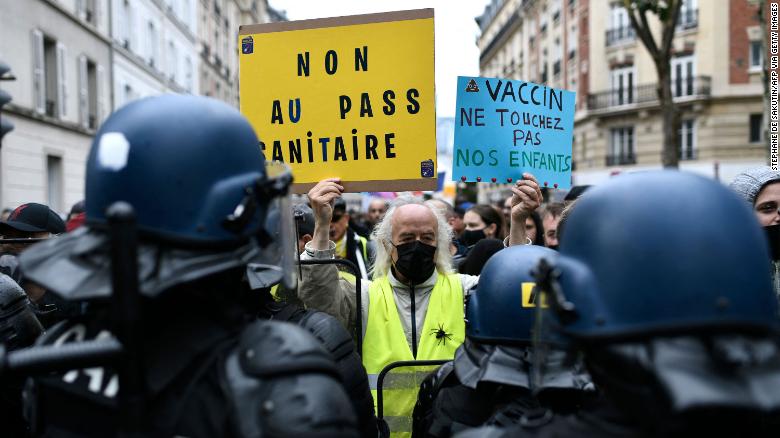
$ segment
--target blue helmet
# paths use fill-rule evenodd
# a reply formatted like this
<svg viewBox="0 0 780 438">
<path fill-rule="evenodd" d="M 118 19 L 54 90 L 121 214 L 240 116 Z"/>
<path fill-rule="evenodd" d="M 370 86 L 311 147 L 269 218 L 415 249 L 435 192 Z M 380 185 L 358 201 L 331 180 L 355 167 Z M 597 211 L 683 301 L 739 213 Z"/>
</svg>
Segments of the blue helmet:
<svg viewBox="0 0 780 438">
<path fill-rule="evenodd" d="M 541 258 L 545 258 L 551 261 L 557 258 L 557 252 L 548 248 L 532 245 L 521 245 L 503 249 L 492 256 L 482 270 L 476 291 L 469 296 L 466 308 L 466 335 L 471 339 L 483 342 L 502 343 L 525 343 L 530 344 L 533 340 L 532 332 L 536 315 L 535 282 L 532 272 Z"/>
<path fill-rule="evenodd" d="M 689 173 L 674 171 L 654 171 L 619 176 L 591 190 L 580 199 L 568 219 L 565 237 L 561 243 L 561 258 L 555 262 L 553 271 L 559 278 L 560 290 L 549 297 L 563 330 L 574 337 L 592 339 L 639 338 L 665 334 L 686 334 L 699 331 L 775 331 L 778 320 L 778 304 L 771 285 L 768 248 L 763 232 L 749 208 L 734 193 L 715 181 Z"/>
<path fill-rule="evenodd" d="M 279 265 L 291 262 L 295 243 L 288 190 L 292 177 L 285 165 L 265 161 L 253 128 L 237 110 L 217 100 L 187 95 L 165 95 L 137 100 L 112 114 L 96 135 L 88 158 L 86 172 L 86 228 L 37 246 L 20 261 L 27 277 L 68 298 L 86 298 L 110 294 L 110 277 L 106 269 L 106 211 L 116 201 L 125 201 L 134 207 L 141 243 L 139 251 L 140 288 L 143 294 L 154 295 L 171 286 L 251 263 L 266 267 L 268 282 L 279 282 L 285 269 Z"/>
<path fill-rule="evenodd" d="M 156 239 L 203 245 L 239 245 L 258 230 L 265 207 L 255 209 L 253 216 L 235 227 L 227 227 L 224 221 L 242 201 L 248 189 L 254 189 L 255 182 L 264 178 L 264 161 L 254 129 L 237 110 L 219 101 L 202 97 L 178 95 L 166 95 L 139 100 L 124 107 L 108 118 L 97 134 L 88 158 L 86 173 L 86 220 L 88 224 L 99 225 L 106 223 L 105 210 L 116 201 L 126 201 L 135 207 L 139 231 Z"/>
</svg>

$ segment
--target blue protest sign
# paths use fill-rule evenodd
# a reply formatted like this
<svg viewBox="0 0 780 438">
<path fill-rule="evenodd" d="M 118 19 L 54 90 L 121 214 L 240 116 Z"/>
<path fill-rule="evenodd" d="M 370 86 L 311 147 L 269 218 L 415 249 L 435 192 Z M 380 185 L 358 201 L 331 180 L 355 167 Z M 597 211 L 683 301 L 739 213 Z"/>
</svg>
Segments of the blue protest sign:
<svg viewBox="0 0 780 438">
<path fill-rule="evenodd" d="M 460 76 L 458 80 L 452 177 L 453 181 L 511 183 L 522 177 L 523 172 L 533 173 L 542 186 L 545 182 L 551 187 L 569 188 L 571 183 L 572 147 L 572 135 L 576 93 L 527 82 L 504 79 Z"/>
</svg>

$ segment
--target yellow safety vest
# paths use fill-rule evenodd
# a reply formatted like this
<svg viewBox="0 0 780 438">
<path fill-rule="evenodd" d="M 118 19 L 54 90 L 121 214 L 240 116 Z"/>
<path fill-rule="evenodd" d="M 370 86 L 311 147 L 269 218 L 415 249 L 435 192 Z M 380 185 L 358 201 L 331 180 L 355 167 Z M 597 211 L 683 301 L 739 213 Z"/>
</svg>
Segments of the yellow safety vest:
<svg viewBox="0 0 780 438">
<path fill-rule="evenodd" d="M 393 362 L 415 360 L 409 347 L 400 319 L 389 279 L 385 276 L 373 281 L 369 289 L 369 303 L 367 327 L 363 341 L 363 363 L 369 376 L 369 381 L 376 406 L 377 394 L 377 378 L 382 369 Z M 453 359 L 456 349 L 464 342 L 465 330 L 463 288 L 458 274 L 439 275 L 431 293 L 422 330 L 420 334 L 416 360 Z M 383 416 L 389 427 L 392 436 L 401 437 L 411 436 L 412 426 L 412 414 L 421 382 L 435 367 L 398 367 L 386 375 L 383 381 Z"/>
</svg>

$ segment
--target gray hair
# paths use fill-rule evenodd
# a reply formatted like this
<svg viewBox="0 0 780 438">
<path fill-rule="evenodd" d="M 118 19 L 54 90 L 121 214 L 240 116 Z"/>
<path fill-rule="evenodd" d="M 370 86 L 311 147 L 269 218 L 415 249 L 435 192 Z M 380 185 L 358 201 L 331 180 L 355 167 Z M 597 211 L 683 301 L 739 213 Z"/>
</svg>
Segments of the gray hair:
<svg viewBox="0 0 780 438">
<path fill-rule="evenodd" d="M 433 213 L 437 222 L 437 250 L 435 256 L 435 263 L 437 271 L 442 274 L 452 273 L 452 257 L 450 253 L 450 244 L 453 236 L 452 231 L 445 218 L 438 208 L 429 205 L 420 199 L 407 196 L 403 196 L 393 200 L 385 216 L 376 226 L 372 234 L 372 238 L 376 243 L 376 257 L 371 272 L 373 279 L 387 275 L 392 265 L 391 259 L 392 243 L 392 220 L 398 207 L 413 204 L 425 206 Z"/>
</svg>

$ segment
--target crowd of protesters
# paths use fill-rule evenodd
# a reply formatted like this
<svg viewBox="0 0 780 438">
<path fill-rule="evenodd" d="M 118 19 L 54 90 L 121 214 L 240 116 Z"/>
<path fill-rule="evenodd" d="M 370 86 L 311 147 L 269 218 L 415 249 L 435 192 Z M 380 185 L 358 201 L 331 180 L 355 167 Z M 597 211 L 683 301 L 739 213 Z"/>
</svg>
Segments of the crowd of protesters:
<svg viewBox="0 0 780 438">
<path fill-rule="evenodd" d="M 47 206 L 29 201 L 3 212 L 0 263 L 0 431 L 5 436 L 335 436 L 690 436 L 776 436 L 780 428 L 780 345 L 777 340 L 780 281 L 780 173 L 767 167 L 744 170 L 728 185 L 683 172 L 661 171 L 623 175 L 595 187 L 574 187 L 562 202 L 548 202 L 532 173 L 508 187 L 511 194 L 496 204 L 450 203 L 442 199 L 370 198 L 365 212 L 348 211 L 340 178 L 325 178 L 310 189 L 305 203 L 287 204 L 292 176 L 284 165 L 263 160 L 253 129 L 237 111 L 207 98 L 166 96 L 133 103 L 106 120 L 107 133 L 97 137 L 87 165 L 87 197 L 62 218 Z M 114 356 L 57 364 L 56 353 L 71 343 L 70 355 L 105 347 L 111 338 Z M 119 135 L 135 147 L 130 165 L 116 169 L 104 162 Z M 123 217 L 138 226 L 133 252 L 112 246 Z M 124 284 L 140 296 L 137 309 L 113 299 Z M 216 167 L 210 159 L 217 138 L 233 145 Z M 136 254 L 134 270 L 121 273 L 122 254 Z M 38 358 L 34 368 L 10 373 L 25 358 Z M 37 353 L 6 360 L 5 353 L 29 348 Z M 167 123 L 161 115 L 176 114 L 178 123 Z M 169 142 L 171 128 L 185 141 Z M 165 185 L 182 180 L 188 191 Z"/>
</svg>

